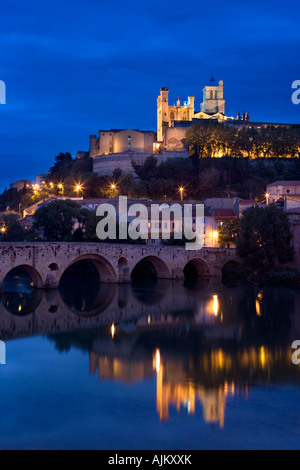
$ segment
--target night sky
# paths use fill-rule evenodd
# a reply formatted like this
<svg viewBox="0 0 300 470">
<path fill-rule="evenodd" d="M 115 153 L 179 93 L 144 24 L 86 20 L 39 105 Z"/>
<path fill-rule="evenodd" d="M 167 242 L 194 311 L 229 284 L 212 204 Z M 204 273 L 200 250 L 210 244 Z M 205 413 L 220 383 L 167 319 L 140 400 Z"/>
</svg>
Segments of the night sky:
<svg viewBox="0 0 300 470">
<path fill-rule="evenodd" d="M 0 80 L 5 81 L 7 89 L 7 105 L 0 105 L 0 190 L 19 179 L 34 179 L 37 174 L 47 172 L 58 152 L 70 151 L 75 158 L 77 150 L 89 150 L 89 134 L 96 134 L 99 129 L 122 128 L 139 128 L 143 130 L 156 130 L 156 99 L 161 86 L 170 87 L 170 102 L 176 101 L 178 94 L 183 102 L 189 94 L 195 96 L 195 109 L 199 110 L 202 99 L 202 90 L 213 74 L 216 80 L 224 79 L 224 95 L 226 102 L 226 114 L 236 116 L 237 112 L 248 111 L 253 121 L 283 122 L 300 123 L 300 107 L 291 103 L 291 83 L 300 78 L 300 52 L 299 3 L 295 1 L 283 2 L 265 1 L 193 1 L 121 0 L 101 1 L 55 0 L 42 2 L 35 0 L 2 0 L 0 8 Z"/>
</svg>

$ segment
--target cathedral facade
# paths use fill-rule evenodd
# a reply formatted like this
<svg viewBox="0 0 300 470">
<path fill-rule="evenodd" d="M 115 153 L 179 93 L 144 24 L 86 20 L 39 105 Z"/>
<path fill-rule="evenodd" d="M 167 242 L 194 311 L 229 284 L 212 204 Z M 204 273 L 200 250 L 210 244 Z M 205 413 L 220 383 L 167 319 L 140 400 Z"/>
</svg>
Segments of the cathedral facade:
<svg viewBox="0 0 300 470">
<path fill-rule="evenodd" d="M 160 89 L 160 94 L 157 99 L 157 141 L 161 143 L 167 144 L 166 140 L 167 134 L 170 134 L 167 129 L 183 126 L 181 127 L 186 127 L 188 122 L 190 122 L 196 119 L 214 119 L 220 122 L 229 120 L 234 121 L 236 118 L 225 116 L 225 104 L 223 86 L 223 81 L 219 81 L 219 85 L 216 85 L 214 79 L 212 78 L 209 86 L 205 86 L 203 90 L 203 101 L 200 106 L 200 111 L 195 111 L 195 96 L 189 96 L 187 101 L 182 105 L 179 98 L 177 100 L 177 104 L 171 105 L 169 103 L 169 88 L 164 87 Z"/>
</svg>

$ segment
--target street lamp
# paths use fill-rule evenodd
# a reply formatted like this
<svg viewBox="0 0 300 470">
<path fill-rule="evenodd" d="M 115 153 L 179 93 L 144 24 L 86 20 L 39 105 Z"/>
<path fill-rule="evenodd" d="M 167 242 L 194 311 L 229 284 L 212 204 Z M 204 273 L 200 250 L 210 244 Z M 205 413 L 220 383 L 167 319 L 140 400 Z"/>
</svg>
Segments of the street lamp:
<svg viewBox="0 0 300 470">
<path fill-rule="evenodd" d="M 58 189 L 62 191 L 63 194 L 64 191 L 64 187 L 62 183 L 59 183 L 57 187 L 58 187 Z"/>
<path fill-rule="evenodd" d="M 266 205 L 270 204 L 269 203 L 269 195 L 270 197 L 269 193 L 266 193 L 265 195 L 266 201 Z"/>
<path fill-rule="evenodd" d="M 82 190 L 83 189 L 81 184 L 80 183 L 75 186 L 75 192 L 77 193 L 77 197 L 79 194 Z"/>
<path fill-rule="evenodd" d="M 181 200 L 182 202 L 183 200 L 183 196 L 184 188 L 181 186 L 179 189 Z"/>
<path fill-rule="evenodd" d="M 215 243 L 217 243 L 219 234 L 218 235 L 218 231 L 213 231 L 212 233 L 213 243 L 213 247 L 215 247 Z"/>
<path fill-rule="evenodd" d="M 7 230 L 7 227 L 3 225 L 0 229 L 0 230 L 2 237 L 3 237 Z"/>
<path fill-rule="evenodd" d="M 111 187 L 113 194 L 113 198 L 115 195 L 115 193 L 117 189 L 117 186 L 114 182 L 113 184 L 112 182 Z"/>
</svg>

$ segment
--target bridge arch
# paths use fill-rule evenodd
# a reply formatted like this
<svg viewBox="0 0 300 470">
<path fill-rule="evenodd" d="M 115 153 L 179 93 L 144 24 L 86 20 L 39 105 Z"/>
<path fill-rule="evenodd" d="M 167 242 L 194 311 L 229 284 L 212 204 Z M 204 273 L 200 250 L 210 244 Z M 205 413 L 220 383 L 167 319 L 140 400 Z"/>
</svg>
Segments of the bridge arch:
<svg viewBox="0 0 300 470">
<path fill-rule="evenodd" d="M 169 268 L 163 260 L 157 256 L 151 255 L 150 255 L 141 259 L 134 267 L 131 272 L 131 278 L 132 278 L 136 275 L 138 271 L 142 266 L 143 263 L 150 263 L 153 267 L 155 271 L 157 280 L 158 279 L 170 279 L 171 277 Z"/>
<path fill-rule="evenodd" d="M 221 271 L 222 276 L 230 275 L 234 269 L 235 267 L 240 266 L 240 264 L 237 260 L 233 259 L 231 259 L 227 261 L 223 264 Z"/>
<path fill-rule="evenodd" d="M 103 256 L 95 254 L 87 254 L 77 257 L 65 267 L 61 275 L 60 280 L 65 272 L 72 266 L 81 261 L 90 261 L 96 268 L 98 272 L 100 277 L 100 281 L 108 283 L 113 283 L 117 282 L 117 276 L 115 271 L 113 267 L 109 261 Z"/>
<path fill-rule="evenodd" d="M 199 258 L 195 258 L 186 263 L 186 264 L 183 269 L 183 271 L 185 278 L 192 277 L 196 278 L 207 277 L 211 275 L 210 270 L 206 262 Z"/>
<path fill-rule="evenodd" d="M 41 276 L 39 272 L 33 267 L 29 265 L 23 264 L 22 265 L 18 265 L 8 271 L 4 276 L 2 284 L 8 276 L 18 269 L 21 269 L 26 272 L 31 279 L 33 284 L 34 289 L 35 288 L 43 288 L 43 281 Z"/>
</svg>

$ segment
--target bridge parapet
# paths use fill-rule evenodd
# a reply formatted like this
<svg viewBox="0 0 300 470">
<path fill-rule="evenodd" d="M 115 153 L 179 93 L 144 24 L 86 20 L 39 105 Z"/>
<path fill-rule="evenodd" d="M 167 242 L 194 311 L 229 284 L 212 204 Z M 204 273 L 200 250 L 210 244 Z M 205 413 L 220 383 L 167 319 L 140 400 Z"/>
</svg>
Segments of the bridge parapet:
<svg viewBox="0 0 300 470">
<path fill-rule="evenodd" d="M 1 258 L 0 271 L 0 282 L 2 283 L 7 274 L 16 267 L 22 267 L 28 272 L 37 288 L 45 288 L 52 289 L 58 287 L 60 280 L 66 269 L 76 262 L 82 260 L 91 260 L 99 271 L 101 281 L 107 283 L 131 283 L 131 272 L 139 262 L 144 259 L 151 261 L 157 272 L 157 277 L 161 279 L 184 279 L 184 267 L 189 263 L 194 264 L 199 276 L 221 277 L 223 266 L 229 262 L 240 263 L 235 249 L 211 248 L 205 248 L 195 251 L 189 251 L 182 247 L 158 245 L 103 244 L 105 243 L 52 243 L 43 242 L 39 243 L 0 243 L 0 254 Z"/>
</svg>

